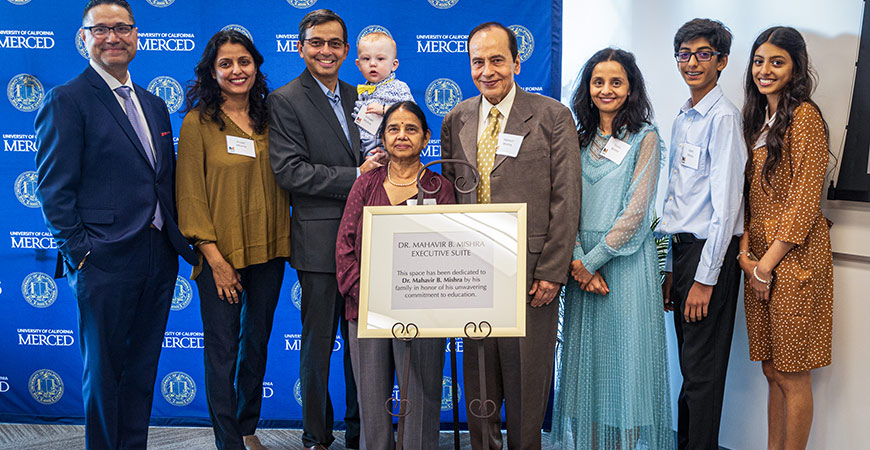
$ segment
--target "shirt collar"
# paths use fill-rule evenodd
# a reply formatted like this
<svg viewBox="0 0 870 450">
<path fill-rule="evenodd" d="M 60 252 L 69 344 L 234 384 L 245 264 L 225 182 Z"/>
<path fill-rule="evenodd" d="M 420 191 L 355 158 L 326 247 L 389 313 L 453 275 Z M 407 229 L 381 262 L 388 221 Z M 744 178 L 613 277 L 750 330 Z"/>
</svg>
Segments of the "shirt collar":
<svg viewBox="0 0 870 450">
<path fill-rule="evenodd" d="M 491 104 L 486 98 L 485 96 L 482 96 L 482 102 L 483 114 L 488 115 L 493 106 L 497 108 L 503 117 L 507 117 L 511 110 L 516 94 L 516 83 L 514 83 L 507 95 L 496 105 Z"/>
<path fill-rule="evenodd" d="M 687 113 L 688 111 L 693 109 L 702 116 L 706 115 L 724 94 L 723 93 L 721 87 L 717 84 L 714 88 L 703 97 L 696 105 L 692 106 L 692 98 L 688 99 L 681 109 L 681 113 Z"/>
<path fill-rule="evenodd" d="M 336 102 L 336 101 L 340 102 L 341 98 L 339 92 L 339 84 L 337 80 L 336 85 L 336 92 L 331 91 L 322 83 L 316 77 L 312 77 L 316 82 L 323 92 L 331 101 Z"/>
<path fill-rule="evenodd" d="M 762 128 L 766 128 L 764 127 L 770 128 L 774 124 L 776 117 L 776 112 L 774 111 L 773 115 L 768 116 L 769 112 L 768 108 L 766 106 L 765 112 L 766 110 L 766 115 L 767 119 L 765 123 Z"/>
<path fill-rule="evenodd" d="M 121 85 L 130 87 L 131 91 L 133 90 L 133 85 L 131 77 L 128 70 L 127 75 L 127 79 L 126 83 L 122 83 L 118 81 L 115 77 L 110 74 L 104 69 L 92 60 L 88 60 L 90 65 L 100 76 L 108 85 L 110 89 L 114 92 L 118 87 L 123 86 Z"/>
</svg>

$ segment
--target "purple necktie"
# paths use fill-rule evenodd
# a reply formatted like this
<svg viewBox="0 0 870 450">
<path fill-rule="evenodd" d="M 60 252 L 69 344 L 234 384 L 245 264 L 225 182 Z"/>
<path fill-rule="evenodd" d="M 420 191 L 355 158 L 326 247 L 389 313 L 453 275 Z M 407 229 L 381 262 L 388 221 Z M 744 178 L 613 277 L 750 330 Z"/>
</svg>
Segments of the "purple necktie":
<svg viewBox="0 0 870 450">
<path fill-rule="evenodd" d="M 138 112 L 131 95 L 131 88 L 128 86 L 120 86 L 114 91 L 124 99 L 124 103 L 126 114 L 142 145 L 148 158 L 149 162 L 153 169 L 155 166 L 155 158 L 150 141 L 140 119 Z M 158 204 L 155 210 L 153 221 L 153 225 L 158 229 L 162 229 L 163 225 L 163 219 L 158 200 Z"/>
</svg>

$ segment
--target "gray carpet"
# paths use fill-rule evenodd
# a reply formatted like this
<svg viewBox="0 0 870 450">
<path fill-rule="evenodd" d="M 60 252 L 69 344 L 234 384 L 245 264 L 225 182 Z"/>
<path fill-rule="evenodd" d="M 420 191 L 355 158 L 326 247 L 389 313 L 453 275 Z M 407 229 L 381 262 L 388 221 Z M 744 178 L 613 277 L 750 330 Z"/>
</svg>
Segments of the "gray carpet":
<svg viewBox="0 0 870 450">
<path fill-rule="evenodd" d="M 75 450 L 84 448 L 84 426 L 66 425 L 38 425 L 0 424 L 0 450 Z M 212 428 L 185 428 L 151 427 L 149 433 L 148 449 L 159 450 L 185 450 L 214 449 Z M 262 443 L 271 450 L 301 449 L 301 431 L 290 429 L 260 429 L 257 433 Z M 453 432 L 441 432 L 439 450 L 453 450 Z M 329 448 L 332 450 L 344 450 L 343 441 L 343 432 L 337 430 L 335 443 Z M 462 433 L 461 444 L 463 449 L 471 448 L 468 433 Z M 547 445 L 546 433 L 544 439 L 544 450 L 556 448 Z"/>
</svg>

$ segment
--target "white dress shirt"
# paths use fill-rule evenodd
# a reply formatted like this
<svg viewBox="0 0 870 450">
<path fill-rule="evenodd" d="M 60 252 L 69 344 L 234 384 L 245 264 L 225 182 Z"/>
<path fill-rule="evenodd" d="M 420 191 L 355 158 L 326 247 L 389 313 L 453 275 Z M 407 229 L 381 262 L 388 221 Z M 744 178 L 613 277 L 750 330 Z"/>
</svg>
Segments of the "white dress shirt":
<svg viewBox="0 0 870 450">
<path fill-rule="evenodd" d="M 481 95 L 482 99 L 479 112 L 479 120 L 477 136 L 477 141 L 478 143 L 489 120 L 489 114 L 493 106 L 497 108 L 501 114 L 502 118 L 499 124 L 500 126 L 498 132 L 501 133 L 503 132 L 509 116 L 516 94 L 516 83 L 514 83 L 507 95 L 496 105 L 491 104 L 486 98 L 487 97 Z"/>
<path fill-rule="evenodd" d="M 663 234 L 690 233 L 699 239 L 706 239 L 694 280 L 706 285 L 716 285 L 725 254 L 732 238 L 743 234 L 743 198 L 744 172 L 747 159 L 747 151 L 742 134 L 742 117 L 740 112 L 724 95 L 718 84 L 703 99 L 693 106 L 690 98 L 682 107 L 673 124 L 669 154 L 668 184 L 661 221 L 656 231 Z M 687 147 L 698 150 L 697 169 L 683 161 Z M 669 249 L 665 270 L 672 271 L 672 255 Z"/>
<path fill-rule="evenodd" d="M 152 149 L 154 149 L 154 144 L 149 125 L 146 119 L 137 95 L 129 72 L 127 74 L 127 79 L 125 83 L 121 83 L 113 76 L 106 71 L 92 60 L 88 60 L 90 65 L 101 77 L 108 85 L 122 109 L 126 114 L 125 102 L 123 98 L 117 93 L 116 89 L 121 86 L 129 86 L 132 100 L 137 109 L 140 120 L 147 134 Z"/>
</svg>

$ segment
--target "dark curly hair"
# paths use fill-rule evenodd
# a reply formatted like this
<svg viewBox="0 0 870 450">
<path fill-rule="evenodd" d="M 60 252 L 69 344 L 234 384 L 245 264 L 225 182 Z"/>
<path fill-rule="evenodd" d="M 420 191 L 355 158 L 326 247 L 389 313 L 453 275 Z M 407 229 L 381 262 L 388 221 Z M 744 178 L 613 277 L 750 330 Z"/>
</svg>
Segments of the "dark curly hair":
<svg viewBox="0 0 870 450">
<path fill-rule="evenodd" d="M 249 94 L 249 116 L 256 134 L 265 132 L 269 120 L 266 103 L 266 98 L 269 92 L 267 85 L 266 76 L 260 69 L 263 63 L 264 58 L 248 37 L 238 31 L 230 29 L 220 31 L 211 37 L 205 48 L 201 59 L 196 65 L 194 71 L 197 79 L 189 81 L 186 96 L 185 113 L 195 109 L 200 112 L 202 121 L 206 118 L 219 125 L 221 130 L 225 129 L 226 124 L 220 115 L 220 108 L 224 100 L 222 90 L 213 76 L 214 66 L 219 48 L 226 43 L 234 43 L 242 45 L 252 55 L 257 72 L 253 85 Z"/>
<path fill-rule="evenodd" d="M 651 123 L 653 115 L 652 107 L 649 100 L 642 75 L 636 64 L 634 55 L 624 50 L 613 48 L 605 48 L 595 53 L 585 64 L 581 72 L 579 82 L 572 97 L 572 108 L 577 119 L 580 142 L 581 147 L 588 145 L 592 140 L 599 125 L 600 115 L 598 108 L 594 105 L 590 93 L 590 86 L 592 73 L 597 64 L 608 61 L 618 62 L 623 68 L 627 75 L 630 93 L 621 109 L 617 113 L 613 121 L 612 128 L 615 132 L 625 126 L 628 132 L 634 133 L 640 130 L 645 123 Z"/>
<path fill-rule="evenodd" d="M 743 119 L 743 133 L 749 155 L 747 166 L 747 176 L 751 175 L 749 171 L 752 163 L 751 147 L 761 132 L 766 120 L 766 108 L 768 104 L 766 95 L 760 93 L 756 86 L 752 71 L 756 51 L 763 43 L 769 43 L 786 51 L 792 59 L 793 67 L 791 79 L 782 90 L 776 112 L 776 118 L 766 137 L 767 156 L 762 168 L 762 178 L 769 184 L 771 174 L 781 162 L 786 138 L 786 132 L 793 119 L 795 109 L 804 101 L 821 113 L 820 107 L 810 98 L 816 83 L 816 73 L 810 66 L 805 42 L 801 34 L 795 29 L 790 27 L 776 26 L 763 31 L 753 43 L 751 51 L 745 79 L 745 103 L 742 111 Z M 828 130 L 827 125 L 822 118 L 827 136 Z"/>
</svg>

